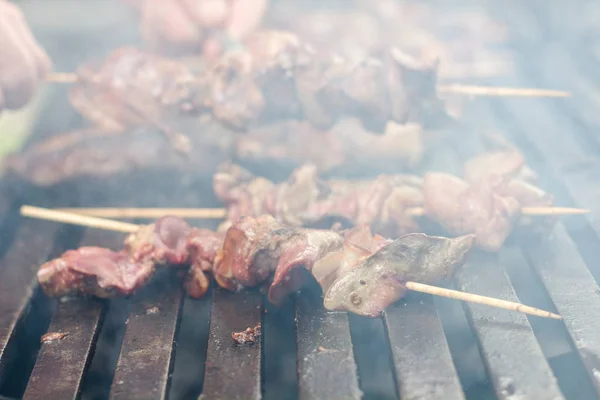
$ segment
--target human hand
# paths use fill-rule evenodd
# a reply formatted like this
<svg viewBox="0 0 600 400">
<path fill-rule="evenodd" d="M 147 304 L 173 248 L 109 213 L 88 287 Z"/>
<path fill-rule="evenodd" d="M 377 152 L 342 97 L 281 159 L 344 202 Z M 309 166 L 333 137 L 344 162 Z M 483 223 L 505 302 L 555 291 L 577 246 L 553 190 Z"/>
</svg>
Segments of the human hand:
<svg viewBox="0 0 600 400">
<path fill-rule="evenodd" d="M 49 58 L 33 36 L 19 8 L 6 0 L 0 0 L 0 112 L 4 109 L 17 109 L 26 105 L 33 96 L 40 82 L 44 80 L 46 75 L 51 70 L 51 62 Z"/>
<path fill-rule="evenodd" d="M 145 39 L 152 47 L 174 52 L 196 52 L 201 51 L 206 57 L 214 57 L 222 51 L 219 34 L 225 34 L 228 40 L 241 40 L 259 25 L 267 5 L 267 0 L 128 0 L 139 8 L 141 16 L 141 31 Z"/>
</svg>

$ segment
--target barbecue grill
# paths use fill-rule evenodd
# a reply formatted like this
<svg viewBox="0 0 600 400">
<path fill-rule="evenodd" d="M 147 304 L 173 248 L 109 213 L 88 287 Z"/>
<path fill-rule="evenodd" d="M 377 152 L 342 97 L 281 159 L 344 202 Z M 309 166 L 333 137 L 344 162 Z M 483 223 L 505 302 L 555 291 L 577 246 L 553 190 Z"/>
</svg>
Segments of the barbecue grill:
<svg viewBox="0 0 600 400">
<path fill-rule="evenodd" d="M 122 235 L 21 218 L 17 210 L 24 203 L 47 207 L 104 206 L 174 207 L 219 206 L 208 182 L 190 177 L 181 183 L 170 170 L 138 172 L 101 181 L 76 181 L 43 190 L 9 177 L 0 182 L 0 398 L 47 399 L 85 398 L 146 399 L 180 398 L 227 399 L 353 399 L 364 398 L 441 399 L 600 399 L 600 268 L 597 264 L 600 235 L 600 220 L 593 214 L 587 219 L 565 219 L 555 227 L 552 237 L 539 243 L 523 237 L 508 244 L 497 255 L 475 253 L 452 284 L 461 290 L 522 302 L 560 314 L 564 321 L 544 320 L 502 310 L 413 294 L 387 310 L 380 320 L 339 313 L 325 313 L 313 287 L 275 309 L 258 290 L 232 294 L 215 288 L 201 300 L 186 298 L 176 277 L 160 277 L 130 299 L 52 301 L 37 288 L 35 275 L 40 263 L 78 245 L 94 245 L 117 249 L 122 243 Z M 597 60 L 578 47 L 556 46 L 539 47 L 542 34 L 558 27 L 543 25 L 536 7 L 519 11 L 520 19 L 513 19 L 515 8 L 489 4 L 490 11 L 511 28 L 521 73 L 512 85 L 560 87 L 575 93 L 574 98 L 564 100 L 498 99 L 477 101 L 465 115 L 466 130 L 500 129 L 523 150 L 544 185 L 562 205 L 597 209 L 600 140 L 594 135 L 596 99 L 586 82 L 593 82 Z M 63 131 L 77 124 L 77 117 L 56 118 L 73 113 L 63 101 L 53 101 L 41 112 L 33 141 L 51 131 Z M 459 146 L 449 141 L 443 156 L 430 161 L 428 167 L 458 174 L 459 161 L 484 145 L 470 138 Z M 236 347 L 230 334 L 261 322 L 262 340 L 253 346 Z M 40 344 L 40 337 L 47 332 L 68 333 L 64 339 Z M 575 42 L 571 36 L 563 44 Z"/>
</svg>

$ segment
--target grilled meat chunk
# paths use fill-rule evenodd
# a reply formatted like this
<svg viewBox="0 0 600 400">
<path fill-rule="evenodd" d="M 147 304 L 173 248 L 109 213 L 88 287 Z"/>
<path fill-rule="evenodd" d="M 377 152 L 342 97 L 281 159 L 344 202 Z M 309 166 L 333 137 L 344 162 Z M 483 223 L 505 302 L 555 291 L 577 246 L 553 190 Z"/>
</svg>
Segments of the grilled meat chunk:
<svg viewBox="0 0 600 400">
<path fill-rule="evenodd" d="M 515 198 L 502 196 L 495 190 L 502 182 L 482 182 L 469 186 L 466 182 L 455 176 L 443 173 L 427 173 L 424 178 L 424 206 L 426 215 L 439 223 L 450 233 L 461 235 L 472 233 L 476 234 L 476 242 L 480 248 L 490 251 L 496 251 L 500 249 L 512 230 L 514 223 L 521 214 L 521 206 Z"/>
<path fill-rule="evenodd" d="M 155 269 L 154 263 L 149 260 L 133 261 L 125 251 L 117 252 L 108 249 L 96 247 L 82 247 L 76 250 L 69 250 L 60 257 L 47 262 L 40 267 L 37 277 L 41 287 L 48 296 L 59 297 L 75 294 L 87 294 L 102 298 L 107 298 L 117 296 L 128 296 L 145 284 L 151 277 Z"/>
<path fill-rule="evenodd" d="M 343 255 L 350 258 L 346 272 L 326 288 L 324 296 L 324 305 L 327 310 L 348 311 L 362 316 L 377 317 L 387 307 L 403 297 L 406 291 L 405 282 L 414 281 L 427 284 L 450 278 L 465 262 L 475 241 L 475 235 L 471 234 L 451 239 L 416 233 L 405 235 L 374 252 L 370 249 L 363 249 L 364 256 L 357 258 L 351 252 Z M 321 265 L 316 265 L 314 269 L 318 269 Z"/>
<path fill-rule="evenodd" d="M 277 185 L 263 178 L 253 176 L 247 171 L 236 165 L 226 163 L 214 177 L 213 182 L 216 194 L 225 204 L 228 211 L 228 221 L 224 223 L 220 229 L 226 229 L 235 220 L 241 216 L 256 216 L 267 214 L 275 216 L 277 220 L 292 226 L 301 226 L 314 223 L 327 217 L 339 217 L 360 224 L 368 224 L 378 231 L 393 236 L 418 230 L 417 222 L 404 211 L 408 208 L 419 206 L 423 203 L 422 178 L 410 175 L 381 175 L 373 181 L 325 181 L 319 178 L 314 165 L 305 165 L 295 170 L 288 180 Z"/>
</svg>

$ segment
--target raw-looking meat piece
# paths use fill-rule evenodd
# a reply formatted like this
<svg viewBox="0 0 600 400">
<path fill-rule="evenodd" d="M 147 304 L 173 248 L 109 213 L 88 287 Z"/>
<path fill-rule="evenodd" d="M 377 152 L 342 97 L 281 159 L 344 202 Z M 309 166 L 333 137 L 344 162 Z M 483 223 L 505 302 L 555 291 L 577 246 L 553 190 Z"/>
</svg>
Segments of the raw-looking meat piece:
<svg viewBox="0 0 600 400">
<path fill-rule="evenodd" d="M 490 182 L 481 182 L 471 186 L 459 178 L 449 174 L 441 173 L 427 173 L 424 178 L 424 201 L 425 214 L 442 225 L 448 232 L 458 235 L 474 233 L 478 247 L 488 251 L 498 251 L 512 231 L 514 223 L 521 215 L 521 206 L 515 198 L 501 196 L 496 189 L 504 181 Z"/>
<path fill-rule="evenodd" d="M 75 294 L 87 294 L 102 298 L 107 298 L 117 296 L 128 296 L 145 284 L 150 278 L 155 270 L 154 263 L 148 260 L 133 261 L 125 251 L 117 252 L 108 249 L 97 247 L 82 247 L 76 250 L 69 250 L 60 257 L 47 262 L 41 266 L 37 274 L 38 282 L 47 295 L 53 297 L 60 297 Z"/>
</svg>

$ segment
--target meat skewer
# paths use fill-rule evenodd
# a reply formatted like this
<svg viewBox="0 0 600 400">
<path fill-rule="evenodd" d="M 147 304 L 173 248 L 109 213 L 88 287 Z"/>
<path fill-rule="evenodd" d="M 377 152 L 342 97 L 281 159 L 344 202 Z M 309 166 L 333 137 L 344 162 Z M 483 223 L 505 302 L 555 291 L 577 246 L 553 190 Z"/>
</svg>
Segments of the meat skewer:
<svg viewBox="0 0 600 400">
<path fill-rule="evenodd" d="M 490 86 L 454 84 L 449 85 L 438 85 L 437 89 L 438 93 L 445 94 L 459 94 L 473 96 L 510 97 L 508 96 L 525 97 L 571 97 L 571 93 L 565 91 L 549 89 L 525 88 L 498 87 Z M 53 83 L 77 83 L 80 79 L 76 73 L 54 72 L 47 76 L 46 81 Z"/>
<path fill-rule="evenodd" d="M 360 62 L 352 62 L 334 54 L 319 52 L 293 34 L 283 31 L 261 31 L 246 39 L 244 48 L 226 53 L 216 64 L 196 70 L 176 61 L 130 48 L 116 50 L 99 68 L 84 67 L 77 74 L 70 98 L 81 104 L 97 105 L 95 122 L 117 126 L 150 121 L 155 124 L 168 116 L 209 114 L 225 125 L 238 130 L 243 130 L 276 120 L 287 119 L 303 119 L 320 128 L 329 128 L 343 115 L 355 115 L 369 131 L 381 133 L 389 120 L 402 124 L 413 122 L 435 126 L 444 125 L 453 120 L 438 97 L 437 78 L 438 62 L 417 60 L 393 47 L 382 59 L 369 58 Z M 471 88 L 448 86 L 441 89 L 447 91 L 486 93 L 482 87 Z M 515 91 L 501 90 L 489 93 L 518 95 Z M 543 95 L 566 96 L 565 92 L 547 92 Z M 64 82 L 67 76 L 61 73 L 56 79 Z M 116 104 L 97 104 L 111 99 Z M 525 95 L 532 95 L 531 90 L 525 90 Z M 124 102 L 126 107 L 117 107 Z"/>
<path fill-rule="evenodd" d="M 214 192 L 227 207 L 227 218 L 235 220 L 241 216 L 272 215 L 289 225 L 298 226 L 312 225 L 326 218 L 340 218 L 353 224 L 369 224 L 376 232 L 393 237 L 422 230 L 414 216 L 423 215 L 440 225 L 452 234 L 461 235 L 472 233 L 476 235 L 477 246 L 486 251 L 498 251 L 516 226 L 520 228 L 520 232 L 541 234 L 550 231 L 561 212 L 581 214 L 588 210 L 556 210 L 552 208 L 553 197 L 534 185 L 523 163 L 512 162 L 509 169 L 506 165 L 485 167 L 478 175 L 471 172 L 466 173 L 468 182 L 451 174 L 429 172 L 422 177 L 411 175 L 380 175 L 371 181 L 327 181 L 320 179 L 314 166 L 306 165 L 295 170 L 286 181 L 277 184 L 262 177 L 256 177 L 239 166 L 232 164 L 224 164 L 213 178 Z M 467 163 L 471 167 L 484 164 L 485 158 L 473 163 Z M 529 211 L 539 216 L 535 218 L 524 213 Z M 226 229 L 229 223 L 225 220 L 220 229 Z M 547 211 L 545 218 L 539 215 Z M 510 160 L 517 159 L 511 155 Z"/>
<path fill-rule="evenodd" d="M 221 250 L 216 252 L 214 238 L 208 246 L 192 241 L 195 252 L 195 269 L 191 269 L 186 284 L 188 290 L 193 296 L 195 275 L 199 274 L 203 285 L 207 285 L 203 270 L 207 269 L 206 265 L 198 265 L 197 260 L 214 262 L 213 272 L 219 285 L 228 289 L 237 289 L 241 286 L 255 286 L 268 272 L 261 269 L 261 265 L 252 267 L 238 264 L 240 257 L 249 259 L 255 264 L 258 253 L 268 263 L 277 262 L 274 281 L 269 290 L 269 299 L 277 303 L 286 294 L 296 289 L 298 266 L 305 266 L 321 284 L 325 294 L 325 307 L 329 310 L 343 310 L 374 317 L 380 315 L 384 308 L 401 298 L 407 289 L 496 307 L 554 319 L 562 319 L 559 315 L 520 304 L 433 286 L 404 279 L 411 276 L 427 280 L 437 274 L 448 275 L 463 264 L 472 247 L 474 236 L 468 235 L 454 239 L 432 237 L 422 234 L 406 235 L 395 241 L 385 240 L 378 236 L 373 237 L 367 228 L 354 229 L 344 238 L 334 231 L 302 230 L 283 227 L 269 215 L 254 220 L 249 218 L 240 221 L 228 231 Z M 121 271 L 132 268 L 135 262 L 143 264 L 126 286 L 121 278 L 121 288 L 125 286 L 124 294 L 131 294 L 137 285 L 147 282 L 152 272 L 152 262 L 173 263 L 190 262 L 184 255 L 191 245 L 182 243 L 177 236 L 177 228 L 184 227 L 184 236 L 189 237 L 190 230 L 183 220 L 172 217 L 164 217 L 155 224 L 144 226 L 117 224 L 113 221 L 28 206 L 21 209 L 24 216 L 91 227 L 133 233 L 124 241 L 129 255 L 99 248 L 83 248 L 65 253 L 62 258 L 50 261 L 42 266 L 38 275 L 43 289 L 51 294 L 64 294 L 65 275 L 76 283 L 75 289 L 105 297 L 113 294 L 113 287 L 105 288 L 98 282 L 98 286 L 89 289 L 90 281 L 80 277 L 74 277 L 68 267 L 79 263 L 95 270 L 95 274 L 102 274 L 102 267 Z M 264 252 L 278 247 L 277 256 Z M 377 290 L 378 296 L 364 296 Z M 385 284 L 376 287 L 373 281 Z M 200 287 L 201 296 L 207 288 Z M 265 229 L 270 233 L 266 242 Z M 402 252 L 408 252 L 403 259 Z M 197 234 L 193 238 L 202 238 Z"/>
</svg>

